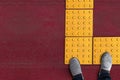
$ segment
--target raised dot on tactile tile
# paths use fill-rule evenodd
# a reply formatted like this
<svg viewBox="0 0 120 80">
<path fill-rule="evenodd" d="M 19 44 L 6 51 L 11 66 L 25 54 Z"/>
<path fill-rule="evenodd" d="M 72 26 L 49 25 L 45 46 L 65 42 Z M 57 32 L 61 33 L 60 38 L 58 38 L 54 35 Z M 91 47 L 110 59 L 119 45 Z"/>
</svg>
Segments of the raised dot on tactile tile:
<svg viewBox="0 0 120 80">
<path fill-rule="evenodd" d="M 79 57 L 78 53 L 76 56 Z"/>
<path fill-rule="evenodd" d="M 81 34 L 79 33 L 78 31 L 77 35 Z"/>
<path fill-rule="evenodd" d="M 92 51 L 90 50 L 89 48 L 88 52 Z"/>
<path fill-rule="evenodd" d="M 84 63 L 84 60 L 82 60 L 82 63 Z"/>
<path fill-rule="evenodd" d="M 85 52 L 84 48 L 83 50 L 82 48 L 82 52 Z"/>
<path fill-rule="evenodd" d="M 90 3 L 89 6 L 90 7 L 92 7 Z"/>
</svg>

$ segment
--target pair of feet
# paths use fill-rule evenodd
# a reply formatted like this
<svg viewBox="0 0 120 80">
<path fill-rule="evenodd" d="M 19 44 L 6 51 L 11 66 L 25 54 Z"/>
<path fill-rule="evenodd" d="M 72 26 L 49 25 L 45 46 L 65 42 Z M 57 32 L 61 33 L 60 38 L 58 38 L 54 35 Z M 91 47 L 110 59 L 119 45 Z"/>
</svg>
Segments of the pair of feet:
<svg viewBox="0 0 120 80">
<path fill-rule="evenodd" d="M 101 60 L 101 66 L 100 71 L 103 70 L 108 72 L 109 73 L 111 69 L 112 65 L 112 59 L 109 53 L 107 52 L 106 52 L 102 55 Z M 77 58 L 71 58 L 70 63 L 70 70 L 73 77 L 79 74 L 83 75 L 82 74 L 82 72 L 80 64 Z"/>
</svg>

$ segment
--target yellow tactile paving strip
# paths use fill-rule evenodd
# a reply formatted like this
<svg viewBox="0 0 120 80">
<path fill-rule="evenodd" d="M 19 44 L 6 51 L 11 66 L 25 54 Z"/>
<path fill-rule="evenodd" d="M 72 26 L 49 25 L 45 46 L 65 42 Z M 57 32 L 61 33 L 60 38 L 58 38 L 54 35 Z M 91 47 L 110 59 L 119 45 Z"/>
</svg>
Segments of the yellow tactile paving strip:
<svg viewBox="0 0 120 80">
<path fill-rule="evenodd" d="M 65 44 L 65 64 L 69 64 L 69 62 L 70 58 L 75 57 L 77 57 L 80 61 L 81 64 L 100 64 L 100 59 L 102 54 L 107 51 L 108 52 L 111 54 L 113 60 L 113 64 L 120 64 L 120 37 L 93 37 L 93 10 L 94 4 L 93 6 L 94 1 L 92 0 L 66 0 L 66 10 L 65 27 L 65 37 L 66 35 Z"/>
<path fill-rule="evenodd" d="M 92 0 L 66 0 L 66 10 L 65 27 L 65 37 L 66 35 L 65 42 L 65 64 L 69 64 L 69 62 L 70 58 L 75 57 L 77 57 L 80 61 L 81 64 L 100 64 L 100 60 L 101 56 L 104 52 L 109 52 L 111 54 L 113 62 L 113 64 L 120 64 L 120 37 L 93 37 L 93 15 L 94 1 Z"/>
<path fill-rule="evenodd" d="M 72 9 L 79 8 L 85 8 L 83 9 L 88 8 L 93 8 L 94 7 L 93 2 L 93 0 L 66 0 L 66 8 L 74 8 Z"/>
<path fill-rule="evenodd" d="M 94 5 L 93 4 L 93 0 L 66 0 L 66 10 L 65 27 L 65 37 L 66 35 L 65 44 L 65 64 L 69 64 L 69 62 L 70 58 L 75 57 L 76 57 L 80 60 L 81 64 L 92 64 L 92 44 L 93 28 L 93 10 L 92 10 Z"/>
<path fill-rule="evenodd" d="M 66 10 L 66 36 L 92 36 L 93 34 L 93 10 Z"/>
<path fill-rule="evenodd" d="M 70 59 L 70 58 L 75 57 L 77 57 L 80 61 L 81 64 L 92 64 L 92 38 L 90 37 L 67 37 L 65 40 L 65 55 L 66 53 L 65 58 L 65 64 L 68 64 Z"/>
<path fill-rule="evenodd" d="M 93 0 L 66 0 L 66 8 L 65 25 L 65 37 L 66 35 L 65 44 L 65 64 L 69 64 L 69 62 L 70 58 L 75 57 L 77 57 L 80 61 L 81 64 L 92 64 L 92 46 L 93 26 Z"/>
<path fill-rule="evenodd" d="M 100 64 L 100 59 L 102 54 L 106 51 L 110 53 L 112 57 L 113 63 L 114 64 L 120 64 L 120 37 L 94 37 L 94 47 L 93 62 L 95 64 Z"/>
<path fill-rule="evenodd" d="M 77 57 L 80 61 L 81 64 L 100 64 L 100 60 L 101 56 L 104 52 L 109 52 L 111 55 L 112 56 L 113 64 L 120 64 L 120 37 L 93 37 L 93 9 L 94 5 L 93 4 L 93 0 L 66 0 L 66 10 L 65 27 L 65 37 L 66 35 L 65 42 L 65 64 L 69 64 L 69 62 L 70 58 L 75 57 Z"/>
</svg>

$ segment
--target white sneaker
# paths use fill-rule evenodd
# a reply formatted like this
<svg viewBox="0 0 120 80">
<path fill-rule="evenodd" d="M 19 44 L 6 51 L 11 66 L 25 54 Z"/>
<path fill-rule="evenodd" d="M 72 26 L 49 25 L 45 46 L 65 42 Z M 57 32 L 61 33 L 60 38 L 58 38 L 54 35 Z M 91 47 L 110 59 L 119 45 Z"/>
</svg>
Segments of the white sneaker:
<svg viewBox="0 0 120 80">
<path fill-rule="evenodd" d="M 110 72 L 112 65 L 112 59 L 111 55 L 107 52 L 106 52 L 102 55 L 101 60 L 101 70 L 105 70 L 109 72 Z"/>
<path fill-rule="evenodd" d="M 79 62 L 77 58 L 71 58 L 70 61 L 70 69 L 72 76 L 75 76 L 79 74 L 82 74 L 81 67 Z"/>
</svg>

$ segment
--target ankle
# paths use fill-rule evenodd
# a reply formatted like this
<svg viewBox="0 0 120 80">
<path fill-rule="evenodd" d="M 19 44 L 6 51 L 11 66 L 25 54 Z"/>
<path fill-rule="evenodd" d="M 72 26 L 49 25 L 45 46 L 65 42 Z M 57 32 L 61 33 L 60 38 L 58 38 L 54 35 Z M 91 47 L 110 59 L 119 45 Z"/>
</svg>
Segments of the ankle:
<svg viewBox="0 0 120 80">
<path fill-rule="evenodd" d="M 100 73 L 110 73 L 110 71 L 102 69 L 101 68 Z"/>
<path fill-rule="evenodd" d="M 78 75 L 73 76 L 73 80 L 74 79 L 78 80 L 76 79 L 84 80 L 82 73 L 80 74 L 76 74 Z"/>
</svg>

